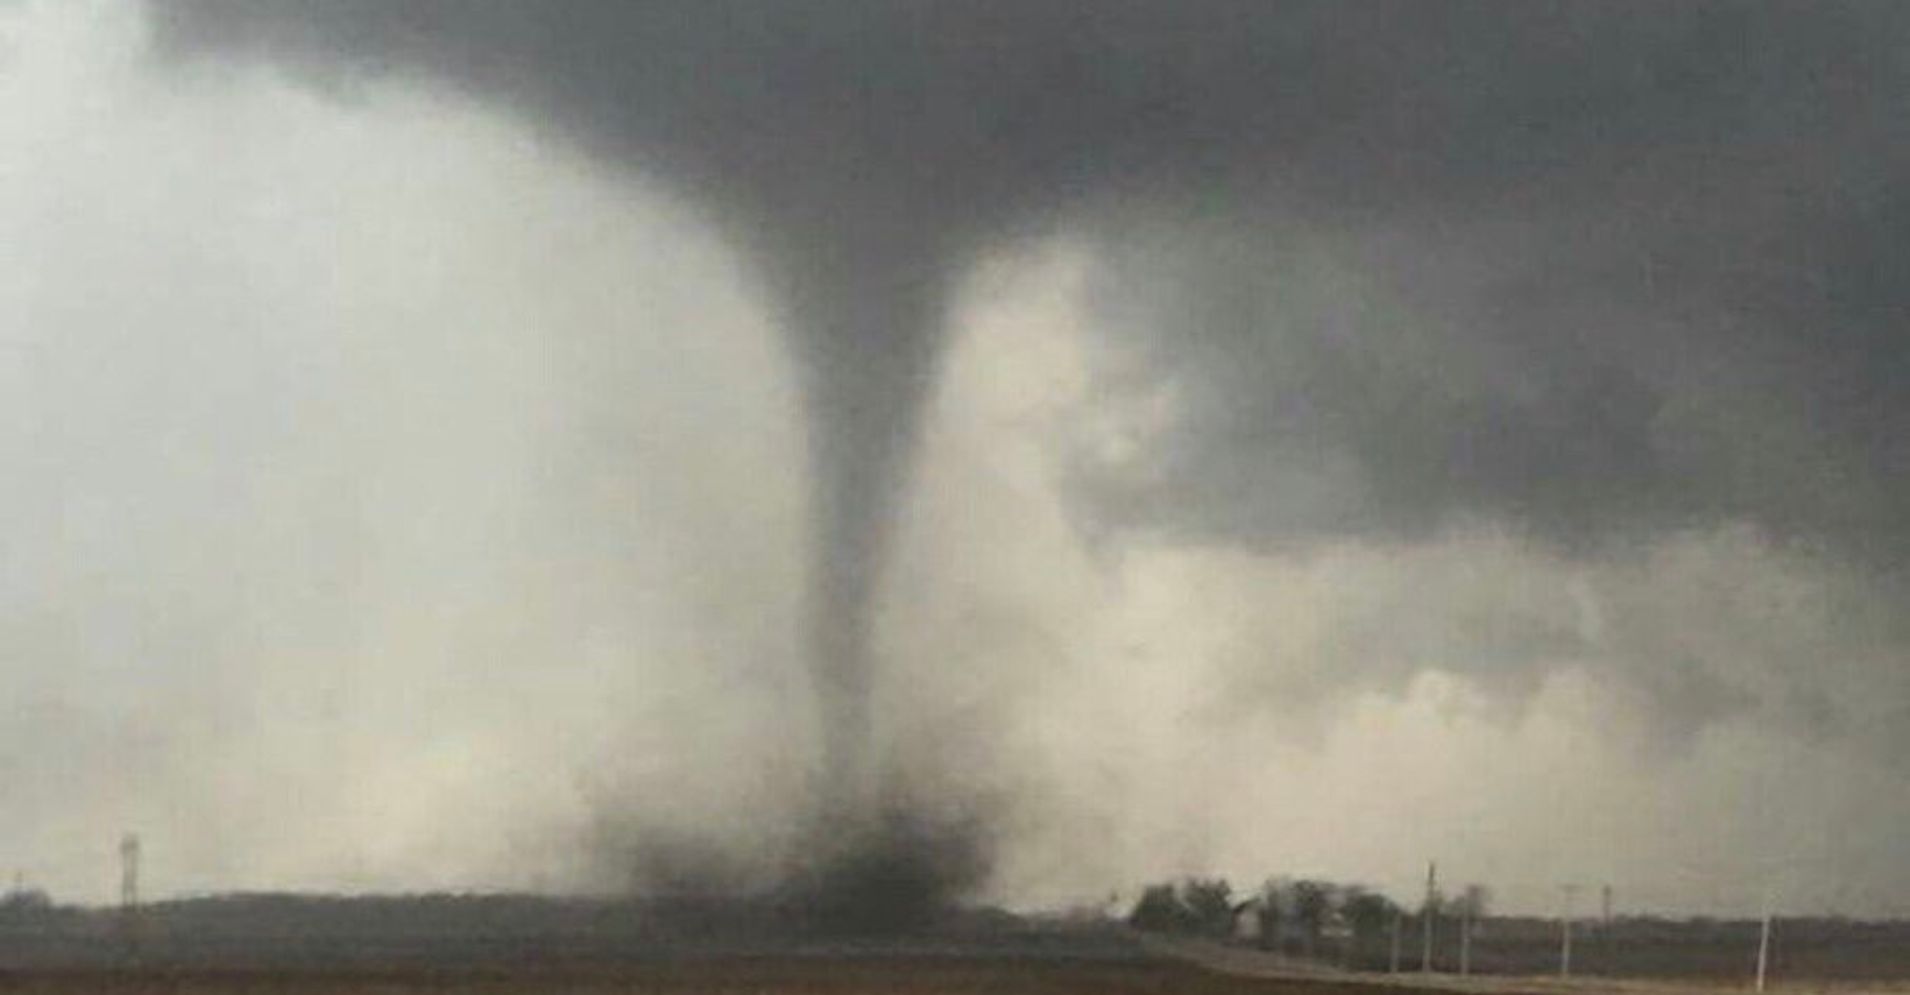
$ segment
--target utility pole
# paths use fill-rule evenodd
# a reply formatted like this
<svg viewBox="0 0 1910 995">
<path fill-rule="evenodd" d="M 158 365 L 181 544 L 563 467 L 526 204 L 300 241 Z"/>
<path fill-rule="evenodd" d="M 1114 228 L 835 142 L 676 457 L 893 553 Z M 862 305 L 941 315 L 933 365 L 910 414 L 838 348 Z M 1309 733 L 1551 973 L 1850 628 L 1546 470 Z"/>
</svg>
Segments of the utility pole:
<svg viewBox="0 0 1910 995">
<path fill-rule="evenodd" d="M 1390 932 L 1390 947 L 1389 974 L 1398 974 L 1400 969 L 1401 937 L 1403 911 L 1400 907 L 1394 906 Z"/>
<path fill-rule="evenodd" d="M 1475 911 L 1471 899 L 1461 903 L 1459 963 L 1459 972 L 1462 977 L 1470 975 L 1470 951 L 1472 927 L 1472 921 Z"/>
<path fill-rule="evenodd" d="M 129 833 L 123 836 L 119 849 L 121 865 L 120 914 L 126 953 L 129 959 L 137 960 L 139 953 L 139 887 L 140 841 L 136 834 Z"/>
<path fill-rule="evenodd" d="M 1436 885 L 1436 863 L 1429 860 L 1426 887 L 1426 891 L 1422 915 L 1422 948 L 1421 973 L 1428 973 L 1432 971 L 1433 937 L 1434 933 L 1433 919 L 1436 913 L 1437 896 Z"/>
<path fill-rule="evenodd" d="M 1562 884 L 1561 889 L 1561 947 L 1559 975 L 1562 980 L 1570 977 L 1572 945 L 1572 910 L 1573 898 L 1579 886 L 1573 884 Z"/>
<path fill-rule="evenodd" d="M 1768 896 L 1764 904 L 1756 966 L 1755 990 L 1760 993 L 1765 992 L 1772 925 L 1771 905 Z"/>
<path fill-rule="evenodd" d="M 1613 963 L 1613 888 L 1608 882 L 1601 885 L 1601 924 L 1596 934 L 1594 973 L 1610 971 Z"/>
</svg>

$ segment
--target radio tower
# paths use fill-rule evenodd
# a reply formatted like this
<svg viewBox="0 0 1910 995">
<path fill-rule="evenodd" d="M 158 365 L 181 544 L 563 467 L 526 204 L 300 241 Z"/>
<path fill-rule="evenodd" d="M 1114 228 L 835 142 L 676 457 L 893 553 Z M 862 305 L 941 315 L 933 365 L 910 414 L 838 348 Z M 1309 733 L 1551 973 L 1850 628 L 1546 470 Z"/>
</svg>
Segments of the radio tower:
<svg viewBox="0 0 1910 995">
<path fill-rule="evenodd" d="M 127 833 L 120 842 L 121 876 L 120 899 L 121 926 L 128 959 L 137 960 L 139 952 L 139 894 L 138 885 L 140 854 L 140 842 L 137 834 Z"/>
</svg>

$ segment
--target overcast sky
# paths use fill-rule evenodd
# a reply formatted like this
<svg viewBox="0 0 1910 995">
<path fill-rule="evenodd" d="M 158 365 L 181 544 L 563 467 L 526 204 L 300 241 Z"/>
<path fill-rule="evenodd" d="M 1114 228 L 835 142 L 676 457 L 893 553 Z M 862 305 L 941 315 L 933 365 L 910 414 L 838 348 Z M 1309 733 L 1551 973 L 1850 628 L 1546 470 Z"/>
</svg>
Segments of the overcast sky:
<svg viewBox="0 0 1910 995">
<path fill-rule="evenodd" d="M 1746 913 L 1769 891 L 1790 911 L 1910 914 L 1910 497 L 1905 17 L 1890 5 L 1461 6 L 837 3 L 792 8 L 540 3 L 0 2 L 0 714 L 0 859 L 64 899 L 107 900 L 121 832 L 145 839 L 149 890 L 616 887 L 627 852 L 686 834 L 753 856 L 776 852 L 804 808 L 817 722 L 802 630 L 819 533 L 813 484 L 841 446 L 878 453 L 886 507 L 869 610 L 878 738 L 929 804 L 984 811 L 1001 841 L 987 897 L 1023 906 L 1095 900 L 1169 873 L 1316 874 L 1411 892 L 1432 857 L 1447 880 L 1489 883 L 1507 909 L 1549 910 L 1560 882 L 1611 883 L 1621 908 Z M 820 338 L 806 316 L 905 281 L 941 319 Z"/>
</svg>

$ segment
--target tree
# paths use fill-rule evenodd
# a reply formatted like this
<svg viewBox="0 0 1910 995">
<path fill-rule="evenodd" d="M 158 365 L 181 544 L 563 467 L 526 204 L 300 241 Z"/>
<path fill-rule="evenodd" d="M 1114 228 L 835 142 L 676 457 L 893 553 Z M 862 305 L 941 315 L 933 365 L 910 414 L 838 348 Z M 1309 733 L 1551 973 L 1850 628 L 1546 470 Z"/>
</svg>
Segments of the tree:
<svg viewBox="0 0 1910 995">
<path fill-rule="evenodd" d="M 1341 909 L 1351 930 L 1356 951 L 1368 949 L 1384 932 L 1396 911 L 1396 905 L 1384 896 L 1359 886 L 1350 886 L 1343 890 Z"/>
<path fill-rule="evenodd" d="M 1490 890 L 1482 885 L 1472 884 L 1467 885 L 1459 897 L 1453 900 L 1450 905 L 1450 915 L 1480 919 L 1487 915 L 1490 899 Z"/>
<path fill-rule="evenodd" d="M 1136 928 L 1148 931 L 1206 935 L 1223 938 L 1232 933 L 1235 909 L 1231 901 L 1231 888 L 1225 880 L 1189 877 L 1176 884 L 1164 883 L 1147 887 L 1128 916 L 1129 923 Z"/>
<path fill-rule="evenodd" d="M 1269 880 L 1263 886 L 1258 901 L 1260 917 L 1259 922 L 1259 941 L 1262 949 L 1279 950 L 1282 938 L 1281 928 L 1286 904 L 1285 885 L 1280 880 Z"/>
<path fill-rule="evenodd" d="M 1173 884 L 1158 884 L 1147 887 L 1129 915 L 1128 922 L 1137 929 L 1155 932 L 1177 932 L 1183 930 L 1190 918 Z"/>
<path fill-rule="evenodd" d="M 1189 915 L 1189 924 L 1192 930 L 1202 934 L 1224 938 L 1232 932 L 1234 908 L 1231 899 L 1231 886 L 1223 879 L 1188 878 L 1182 884 L 1181 900 Z"/>
<path fill-rule="evenodd" d="M 1335 891 L 1334 886 L 1327 882 L 1303 879 L 1295 882 L 1290 886 L 1293 916 L 1301 930 L 1307 956 L 1314 956 L 1332 908 Z"/>
</svg>

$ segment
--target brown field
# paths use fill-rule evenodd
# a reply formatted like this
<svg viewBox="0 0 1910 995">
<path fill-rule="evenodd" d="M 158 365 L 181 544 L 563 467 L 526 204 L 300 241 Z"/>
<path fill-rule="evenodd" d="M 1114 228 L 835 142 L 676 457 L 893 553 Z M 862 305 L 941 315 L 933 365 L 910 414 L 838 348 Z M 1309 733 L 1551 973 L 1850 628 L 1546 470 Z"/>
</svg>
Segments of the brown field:
<svg viewBox="0 0 1910 995">
<path fill-rule="evenodd" d="M 152 995 L 415 995 L 465 993 L 476 995 L 675 995 L 983 995 L 1163 995 L 1170 992 L 1191 995 L 1716 995 L 1747 990 L 1742 984 L 1580 978 L 1568 983 L 1545 977 L 1475 977 L 1390 975 L 1295 976 L 1282 967 L 1248 961 L 1211 962 L 1197 951 L 1179 951 L 1169 958 L 1125 960 L 965 956 L 773 956 L 705 957 L 568 967 L 206 968 L 52 968 L 0 970 L 0 993 Z M 1900 983 L 1812 983 L 1793 980 L 1772 985 L 1782 995 L 1905 995 L 1910 986 Z"/>
<path fill-rule="evenodd" d="M 26 993 L 164 993 L 168 995 L 333 995 L 409 995 L 413 993 L 484 993 L 488 995 L 584 995 L 622 993 L 732 995 L 900 993 L 904 995 L 981 995 L 987 993 L 1038 995 L 1153 993 L 1304 995 L 1399 995 L 1402 988 L 1361 983 L 1229 976 L 1169 961 L 1094 962 L 1028 959 L 856 958 L 805 957 L 706 959 L 574 969 L 407 970 L 37 970 L 0 973 L 0 991 Z"/>
</svg>

